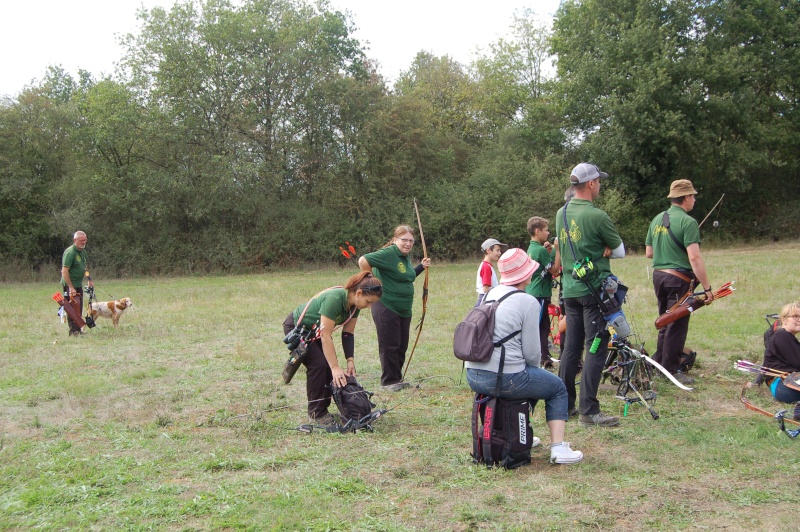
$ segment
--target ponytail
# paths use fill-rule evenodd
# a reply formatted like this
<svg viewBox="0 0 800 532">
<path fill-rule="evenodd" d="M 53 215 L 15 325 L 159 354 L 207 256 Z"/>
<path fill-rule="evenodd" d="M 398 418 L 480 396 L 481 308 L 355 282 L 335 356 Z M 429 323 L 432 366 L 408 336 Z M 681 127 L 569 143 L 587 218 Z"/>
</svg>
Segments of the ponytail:
<svg viewBox="0 0 800 532">
<path fill-rule="evenodd" d="M 370 272 L 366 271 L 362 271 L 350 277 L 344 287 L 349 292 L 353 292 L 360 290 L 381 295 L 382 291 L 382 282 Z"/>
</svg>

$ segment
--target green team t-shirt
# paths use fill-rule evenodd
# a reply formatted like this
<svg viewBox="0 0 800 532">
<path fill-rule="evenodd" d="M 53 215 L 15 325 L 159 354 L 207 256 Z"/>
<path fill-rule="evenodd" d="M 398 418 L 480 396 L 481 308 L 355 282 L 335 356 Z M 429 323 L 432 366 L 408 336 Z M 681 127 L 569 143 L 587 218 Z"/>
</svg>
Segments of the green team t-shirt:
<svg viewBox="0 0 800 532">
<path fill-rule="evenodd" d="M 347 320 L 350 315 L 347 306 L 347 290 L 344 288 L 332 288 L 323 292 L 312 299 L 310 303 L 304 303 L 299 306 L 294 310 L 293 314 L 296 325 L 307 304 L 309 305 L 303 316 L 302 323 L 308 330 L 314 325 L 320 325 L 321 316 L 324 316 L 334 321 L 335 325 L 341 325 Z M 353 314 L 353 318 L 358 318 L 359 310 L 357 308 Z"/>
<path fill-rule="evenodd" d="M 603 279 L 612 274 L 609 259 L 602 256 L 606 246 L 614 250 L 622 244 L 622 240 L 609 216 L 590 201 L 579 199 L 572 199 L 567 206 L 567 222 L 569 229 L 569 234 L 578 261 L 584 262 L 587 257 L 592 261 L 595 273 L 588 273 L 592 286 L 598 290 Z M 556 215 L 556 232 L 558 239 L 562 265 L 562 283 L 563 297 L 568 298 L 581 297 L 591 294 L 584 281 L 573 279 L 572 274 L 574 261 L 564 225 L 563 206 Z"/>
<path fill-rule="evenodd" d="M 646 239 L 646 245 L 653 247 L 653 269 L 692 269 L 687 252 L 679 248 L 670 236 L 666 227 L 663 226 L 663 213 L 659 213 L 652 221 L 649 227 Z M 683 243 L 684 247 L 701 242 L 698 222 L 684 211 L 680 206 L 673 205 L 667 210 L 670 228 L 678 241 Z"/>
<path fill-rule="evenodd" d="M 526 292 L 531 295 L 538 298 L 552 298 L 552 276 L 549 271 L 553 264 L 555 253 L 555 248 L 552 254 L 547 251 L 542 244 L 532 239 L 527 252 L 530 258 L 539 263 L 539 266 L 532 276 L 532 282 L 526 287 Z"/>
<path fill-rule="evenodd" d="M 78 250 L 74 244 L 64 251 L 62 258 L 62 267 L 67 267 L 69 272 L 70 279 L 74 288 L 79 289 L 82 285 L 86 269 L 86 250 Z M 66 283 L 62 276 L 61 282 L 63 287 L 67 287 Z"/>
<path fill-rule="evenodd" d="M 401 317 L 411 317 L 414 294 L 414 281 L 416 277 L 416 272 L 407 256 L 402 254 L 397 246 L 393 244 L 387 247 L 364 256 L 372 268 L 376 277 L 381 280 L 383 287 L 383 293 L 380 302 Z"/>
</svg>

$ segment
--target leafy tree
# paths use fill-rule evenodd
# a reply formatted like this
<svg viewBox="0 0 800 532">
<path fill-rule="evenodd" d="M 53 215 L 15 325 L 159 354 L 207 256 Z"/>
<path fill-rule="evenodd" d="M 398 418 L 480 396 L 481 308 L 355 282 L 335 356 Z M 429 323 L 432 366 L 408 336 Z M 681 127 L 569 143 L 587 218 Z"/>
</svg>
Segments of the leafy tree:
<svg viewBox="0 0 800 532">
<path fill-rule="evenodd" d="M 663 194 L 671 180 L 684 177 L 693 180 L 702 193 L 697 210 L 709 209 L 721 191 L 727 191 L 733 203 L 743 201 L 764 174 L 773 174 L 797 156 L 796 83 L 788 81 L 785 72 L 796 72 L 798 6 L 796 2 L 683 0 L 575 0 L 562 3 L 554 24 L 553 49 L 558 55 L 559 90 L 569 126 L 584 155 L 616 173 L 618 183 L 641 203 L 642 212 L 649 213 L 663 205 Z M 791 172 L 790 182 L 796 182 L 797 172 Z"/>
</svg>

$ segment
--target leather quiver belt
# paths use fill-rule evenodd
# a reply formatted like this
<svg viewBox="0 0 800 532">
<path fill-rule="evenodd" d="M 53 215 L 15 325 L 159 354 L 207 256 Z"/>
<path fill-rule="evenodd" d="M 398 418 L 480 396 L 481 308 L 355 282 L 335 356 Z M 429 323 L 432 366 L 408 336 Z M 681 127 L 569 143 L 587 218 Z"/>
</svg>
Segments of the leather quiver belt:
<svg viewBox="0 0 800 532">
<path fill-rule="evenodd" d="M 657 269 L 656 271 L 667 273 L 677 277 L 686 282 L 691 283 L 695 282 L 695 278 L 690 277 L 686 274 L 674 269 Z"/>
</svg>

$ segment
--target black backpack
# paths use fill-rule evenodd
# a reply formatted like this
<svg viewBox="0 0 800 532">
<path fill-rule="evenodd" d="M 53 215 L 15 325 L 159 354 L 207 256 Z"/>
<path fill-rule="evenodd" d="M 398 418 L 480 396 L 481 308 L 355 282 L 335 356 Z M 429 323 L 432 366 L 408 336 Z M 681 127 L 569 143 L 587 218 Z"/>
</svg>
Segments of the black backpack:
<svg viewBox="0 0 800 532">
<path fill-rule="evenodd" d="M 531 462 L 531 449 L 533 442 L 533 433 L 529 420 L 530 403 L 525 400 L 507 400 L 476 393 L 473 405 L 472 419 L 473 451 L 472 455 L 474 463 L 482 463 L 489 467 L 499 465 L 506 469 L 513 469 Z"/>
<path fill-rule="evenodd" d="M 770 314 L 765 318 L 769 326 L 767 330 L 765 331 L 763 336 L 765 349 L 765 354 L 770 342 L 776 331 L 782 327 L 782 325 L 778 314 Z M 766 381 L 765 376 L 759 373 L 754 380 L 754 384 L 759 386 Z"/>
<path fill-rule="evenodd" d="M 370 399 L 372 394 L 364 389 L 353 376 L 346 376 L 347 384 L 343 387 L 339 388 L 333 387 L 333 399 L 340 413 L 343 431 L 352 430 L 354 431 L 363 428 L 371 429 L 369 423 L 373 421 L 372 410 L 376 405 L 372 403 Z"/>
<path fill-rule="evenodd" d="M 493 339 L 496 309 L 502 301 L 513 294 L 526 292 L 517 290 L 504 295 L 500 299 L 488 302 L 484 301 L 481 305 L 471 308 L 464 320 L 457 325 L 455 330 L 453 348 L 455 357 L 463 361 L 476 362 L 485 362 L 491 359 L 494 348 L 501 346 L 521 331 L 515 332 L 495 343 Z"/>
</svg>

